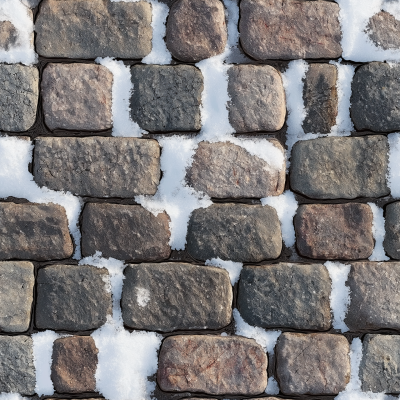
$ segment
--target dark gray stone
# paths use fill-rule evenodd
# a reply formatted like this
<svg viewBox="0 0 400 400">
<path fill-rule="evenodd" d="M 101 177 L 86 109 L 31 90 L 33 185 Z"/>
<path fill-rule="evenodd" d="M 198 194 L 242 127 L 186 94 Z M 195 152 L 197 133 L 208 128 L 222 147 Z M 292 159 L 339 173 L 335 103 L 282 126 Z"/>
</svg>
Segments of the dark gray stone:
<svg viewBox="0 0 400 400">
<path fill-rule="evenodd" d="M 71 137 L 60 138 L 47 137 L 37 139 L 35 144 L 34 169 L 34 177 L 39 186 L 44 186 L 50 189 L 68 191 L 79 196 L 132 198 L 137 195 L 152 195 L 156 193 L 160 177 L 160 148 L 157 141 L 132 138 L 102 137 L 75 138 Z"/>
<path fill-rule="evenodd" d="M 201 97 L 203 89 L 203 77 L 201 71 L 194 66 L 186 65 L 169 66 L 149 65 L 136 65 L 131 70 L 134 88 L 131 99 L 131 115 L 133 120 L 139 124 L 141 128 L 150 131 L 195 131 L 201 129 L 201 117 L 200 113 Z"/>
<path fill-rule="evenodd" d="M 2 64 L 0 66 L 0 130 L 4 131 L 17 132 L 25 131 L 32 127 L 36 119 L 39 90 L 39 74 L 37 68 L 15 64 L 10 65 Z"/>
<path fill-rule="evenodd" d="M 238 308 L 243 319 L 251 325 L 266 328 L 287 328 L 309 330 L 328 330 L 331 326 L 331 315 L 330 304 L 331 282 L 327 269 L 321 264 L 302 265 L 298 264 L 281 263 L 267 266 L 245 266 L 242 271 L 239 283 L 238 300 Z"/>
<path fill-rule="evenodd" d="M 27 336 L 0 336 L 0 392 L 10 393 L 11 392 L 18 393 L 24 395 L 31 395 L 35 394 L 36 377 L 33 356 L 33 342 L 31 338 Z"/>
<path fill-rule="evenodd" d="M 231 126 L 238 132 L 267 131 L 276 131 L 282 128 L 285 121 L 286 111 L 285 94 L 280 73 L 273 67 L 266 65 L 237 65 L 228 69 L 228 93 L 231 99 L 228 103 L 229 119 Z"/>
<path fill-rule="evenodd" d="M 311 198 L 322 199 L 337 199 L 341 198 L 350 199 L 361 197 L 380 197 L 388 195 L 390 191 L 387 180 L 389 143 L 385 136 L 365 136 L 363 137 L 329 137 L 297 142 L 293 147 L 291 155 L 290 183 L 293 190 Z"/>
<path fill-rule="evenodd" d="M 214 204 L 210 207 L 197 209 L 192 213 L 188 226 L 187 241 L 187 249 L 191 256 L 200 260 L 205 260 L 215 258 L 239 262 L 259 262 L 263 260 L 279 258 L 282 248 L 282 240 L 280 223 L 275 209 L 269 206 L 236 204 Z"/>
<path fill-rule="evenodd" d="M 56 330 L 79 331 L 95 329 L 103 325 L 111 311 L 112 304 L 111 293 L 107 288 L 108 271 L 104 268 L 98 268 L 87 265 L 53 265 L 39 269 L 37 277 L 37 295 L 35 319 L 36 327 L 40 329 L 51 329 Z"/>
<path fill-rule="evenodd" d="M 93 255 L 97 251 L 101 251 L 103 256 L 129 261 L 160 261 L 169 257 L 171 250 L 169 244 L 170 237 L 169 218 L 166 213 L 160 213 L 156 216 L 141 206 L 133 205 L 90 203 L 84 208 L 82 219 L 82 255 L 87 256 Z"/>
<path fill-rule="evenodd" d="M 386 206 L 385 219 L 385 228 L 386 232 L 384 241 L 383 245 L 386 253 L 392 258 L 400 260 L 400 202 L 396 202 L 390 204 Z"/>
<path fill-rule="evenodd" d="M 396 19 L 393 15 L 385 11 L 381 11 L 370 18 L 370 19 L 366 30 L 370 39 L 373 41 L 376 46 L 381 48 L 385 50 L 395 50 L 400 48 L 400 21 Z"/>
<path fill-rule="evenodd" d="M 150 264 L 130 265 L 124 270 L 125 277 L 122 295 L 122 314 L 125 325 L 135 329 L 168 332 L 176 330 L 209 329 L 219 329 L 229 324 L 231 320 L 232 310 L 232 288 L 228 273 L 224 269 L 205 266 L 198 266 L 180 263 L 163 263 L 159 264 Z"/>
<path fill-rule="evenodd" d="M 390 132 L 400 129 L 400 109 L 399 105 L 400 89 L 400 65 L 377 62 L 373 62 L 362 66 L 356 71 L 352 84 L 351 109 L 351 116 L 357 130 L 370 130 L 378 132 Z"/>
<path fill-rule="evenodd" d="M 41 261 L 48 260 L 69 258 L 73 253 L 73 246 L 68 227 L 68 223 L 66 213 L 64 207 L 52 203 L 44 204 L 37 204 L 31 203 L 17 204 L 10 202 L 0 202 L 0 260 L 19 259 L 24 259 Z"/>
<path fill-rule="evenodd" d="M 135 59 L 141 59 L 151 52 L 152 46 L 152 30 L 151 26 L 152 14 L 152 7 L 150 3 L 144 1 L 136 2 L 114 2 L 107 0 L 43 0 L 40 9 L 35 25 L 36 37 L 36 51 L 43 57 L 56 57 L 92 59 L 99 57 L 109 57 Z"/>
<path fill-rule="evenodd" d="M 0 262 L 0 330 L 4 332 L 23 332 L 29 329 L 31 314 L 31 310 L 33 302 L 33 290 L 35 282 L 33 263 L 20 261 L 10 261 L 8 262 Z"/>
<path fill-rule="evenodd" d="M 0 21 L 0 48 L 6 50 L 7 52 L 10 48 L 15 46 L 17 42 L 18 36 L 17 30 L 16 29 L 14 25 L 9 21 Z"/>
</svg>

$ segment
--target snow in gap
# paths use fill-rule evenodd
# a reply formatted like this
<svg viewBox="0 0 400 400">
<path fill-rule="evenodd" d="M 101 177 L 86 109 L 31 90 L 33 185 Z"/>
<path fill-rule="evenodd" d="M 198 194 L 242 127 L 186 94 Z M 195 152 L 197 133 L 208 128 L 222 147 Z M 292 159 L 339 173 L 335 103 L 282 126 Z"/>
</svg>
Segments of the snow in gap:
<svg viewBox="0 0 400 400">
<path fill-rule="evenodd" d="M 7 393 L 3 392 L 1 393 L 0 394 L 0 400 L 29 400 L 29 398 L 23 397 L 20 394 L 16 393 Z"/>
<path fill-rule="evenodd" d="M 383 209 L 378 207 L 375 203 L 368 203 L 373 213 L 373 225 L 372 230 L 375 241 L 375 245 L 374 250 L 372 254 L 369 258 L 370 261 L 386 261 L 390 258 L 386 256 L 385 251 L 383 245 L 385 234 L 385 220 L 383 214 Z"/>
<path fill-rule="evenodd" d="M 243 265 L 243 263 L 230 261 L 225 261 L 219 258 L 213 258 L 209 260 L 206 260 L 205 265 L 208 265 L 217 267 L 222 268 L 228 271 L 230 277 L 231 283 L 233 286 L 239 279 L 240 275 Z"/>
<path fill-rule="evenodd" d="M 400 198 L 400 133 L 393 133 L 388 135 L 389 144 L 390 148 L 389 155 L 388 178 L 388 184 L 391 191 L 391 195 L 395 198 Z"/>
</svg>

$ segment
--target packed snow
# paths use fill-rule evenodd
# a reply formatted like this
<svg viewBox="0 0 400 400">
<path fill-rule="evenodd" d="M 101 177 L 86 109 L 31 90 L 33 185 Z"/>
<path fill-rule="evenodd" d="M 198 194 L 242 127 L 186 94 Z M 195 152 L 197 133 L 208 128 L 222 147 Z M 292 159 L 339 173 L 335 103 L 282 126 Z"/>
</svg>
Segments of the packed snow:
<svg viewBox="0 0 400 400">
<path fill-rule="evenodd" d="M 390 258 L 386 256 L 385 251 L 383 246 L 383 242 L 385 237 L 385 220 L 383 214 L 383 209 L 379 207 L 373 203 L 368 203 L 373 213 L 373 225 L 372 230 L 375 241 L 374 249 L 372 254 L 369 258 L 370 261 L 386 261 Z"/>
<path fill-rule="evenodd" d="M 209 260 L 206 260 L 205 265 L 208 265 L 217 267 L 222 268 L 228 271 L 232 285 L 235 285 L 236 283 L 239 279 L 240 275 L 243 265 L 243 263 L 230 261 L 225 261 L 219 258 L 213 258 Z"/>
<path fill-rule="evenodd" d="M 400 133 L 393 133 L 388 135 L 389 144 L 390 148 L 389 155 L 388 178 L 388 184 L 391 191 L 391 195 L 395 198 L 400 198 L 400 170 L 399 166 L 400 154 Z"/>
</svg>

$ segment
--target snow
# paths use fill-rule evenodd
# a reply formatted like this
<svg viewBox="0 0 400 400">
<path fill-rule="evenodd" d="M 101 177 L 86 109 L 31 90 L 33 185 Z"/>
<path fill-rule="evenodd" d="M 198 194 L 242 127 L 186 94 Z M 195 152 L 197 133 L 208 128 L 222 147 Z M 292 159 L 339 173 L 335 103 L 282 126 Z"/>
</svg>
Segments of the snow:
<svg viewBox="0 0 400 400">
<path fill-rule="evenodd" d="M 385 251 L 383 246 L 383 242 L 385 237 L 385 220 L 383 214 L 383 209 L 378 207 L 375 203 L 368 203 L 373 213 L 373 225 L 372 229 L 375 242 L 375 246 L 372 254 L 369 258 L 370 261 L 386 261 L 390 258 L 386 256 Z"/>
<path fill-rule="evenodd" d="M 0 400 L 28 400 L 28 398 L 24 397 L 17 393 L 6 393 L 2 392 L 1 394 L 0 392 Z"/>
<path fill-rule="evenodd" d="M 329 261 L 324 264 L 328 271 L 332 282 L 332 288 L 330 296 L 330 303 L 333 316 L 333 328 L 345 333 L 349 330 L 347 326 L 344 322 L 350 301 L 350 290 L 346 283 L 350 269 L 350 265 L 343 264 L 338 262 L 329 262 Z"/>
<path fill-rule="evenodd" d="M 239 279 L 240 275 L 243 265 L 243 263 L 230 261 L 225 261 L 219 258 L 213 258 L 209 260 L 206 260 L 205 265 L 208 265 L 217 267 L 222 268 L 228 271 L 232 285 L 235 285 L 236 283 Z"/>
<path fill-rule="evenodd" d="M 390 148 L 389 155 L 388 178 L 388 184 L 391 191 L 391 195 L 395 198 L 400 198 L 400 133 L 393 133 L 388 135 L 388 139 Z"/>
<path fill-rule="evenodd" d="M 146 306 L 150 300 L 150 292 L 148 289 L 144 288 L 137 288 L 137 302 L 140 307 L 146 307 Z"/>
<path fill-rule="evenodd" d="M 271 395 L 275 395 L 279 394 L 280 391 L 279 386 L 276 380 L 273 376 L 271 376 L 268 378 L 267 387 L 264 393 Z"/>
</svg>

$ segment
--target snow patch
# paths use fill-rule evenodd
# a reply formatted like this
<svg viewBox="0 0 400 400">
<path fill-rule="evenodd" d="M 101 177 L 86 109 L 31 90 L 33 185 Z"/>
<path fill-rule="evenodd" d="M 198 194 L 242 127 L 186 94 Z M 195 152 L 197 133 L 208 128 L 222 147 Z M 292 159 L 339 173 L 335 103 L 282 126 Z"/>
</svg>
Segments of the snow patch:
<svg viewBox="0 0 400 400">
<path fill-rule="evenodd" d="M 275 395 L 279 394 L 280 391 L 279 386 L 276 380 L 273 376 L 271 376 L 268 378 L 267 387 L 264 393 L 271 395 Z"/>
<path fill-rule="evenodd" d="M 395 198 L 400 198 L 400 133 L 393 133 L 388 135 L 388 139 L 390 148 L 389 154 L 388 179 L 388 184 L 391 191 L 391 195 Z"/>
<path fill-rule="evenodd" d="M 217 267 L 222 268 L 228 271 L 230 278 L 232 286 L 236 285 L 235 284 L 239 279 L 240 275 L 243 265 L 243 263 L 230 261 L 225 261 L 219 258 L 213 258 L 209 260 L 206 260 L 205 265 L 213 266 Z"/>
<path fill-rule="evenodd" d="M 137 302 L 140 307 L 145 307 L 148 303 L 150 300 L 150 292 L 148 289 L 144 288 L 137 288 Z"/>
<path fill-rule="evenodd" d="M 7 393 L 4 392 L 0 393 L 0 400 L 28 400 L 28 398 L 24 397 L 17 393 Z"/>
<path fill-rule="evenodd" d="M 383 242 L 385 237 L 385 220 L 383 214 L 383 209 L 378 207 L 375 203 L 368 203 L 373 213 L 373 225 L 372 230 L 375 241 L 375 246 L 372 254 L 369 258 L 370 261 L 386 261 L 390 258 L 386 256 L 385 251 L 383 246 Z"/>
</svg>

